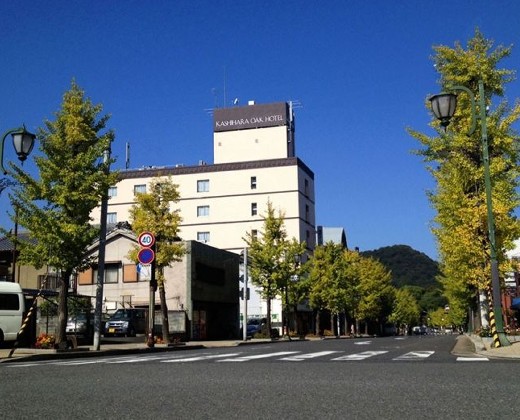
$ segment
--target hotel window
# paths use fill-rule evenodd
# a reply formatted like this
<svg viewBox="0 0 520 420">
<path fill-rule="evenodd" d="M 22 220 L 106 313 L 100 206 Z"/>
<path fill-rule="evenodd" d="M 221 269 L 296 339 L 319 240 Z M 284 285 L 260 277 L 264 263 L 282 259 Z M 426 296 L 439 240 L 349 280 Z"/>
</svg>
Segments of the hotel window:
<svg viewBox="0 0 520 420">
<path fill-rule="evenodd" d="M 197 241 L 206 243 L 209 242 L 210 238 L 210 232 L 197 232 Z"/>
<path fill-rule="evenodd" d="M 197 209 L 197 217 L 202 217 L 209 216 L 209 206 L 207 205 L 205 206 L 198 206 Z"/>
<path fill-rule="evenodd" d="M 305 196 L 309 196 L 309 183 L 308 179 L 305 179 L 304 184 L 304 194 Z"/>
<path fill-rule="evenodd" d="M 253 216 L 257 215 L 258 212 L 257 207 L 257 203 L 251 203 L 251 215 Z"/>
<path fill-rule="evenodd" d="M 110 212 L 112 213 L 107 213 L 107 224 L 116 224 L 117 222 L 117 213 L 115 212 Z"/>
<path fill-rule="evenodd" d="M 113 197 L 117 196 L 117 187 L 115 186 L 110 186 L 108 190 L 108 197 Z"/>
<path fill-rule="evenodd" d="M 305 207 L 305 221 L 307 221 L 308 223 L 309 219 L 309 205 L 306 204 Z"/>
<path fill-rule="evenodd" d="M 140 184 L 138 185 L 134 185 L 134 195 L 138 194 L 139 193 L 146 193 L 146 184 Z"/>
<path fill-rule="evenodd" d="M 252 239 L 257 239 L 258 235 L 258 231 L 255 229 L 254 228 L 251 232 L 251 235 Z"/>
<path fill-rule="evenodd" d="M 205 179 L 207 180 L 198 180 L 197 183 L 197 192 L 209 192 L 209 180 Z"/>
<path fill-rule="evenodd" d="M 252 176 L 254 177 L 251 177 L 251 189 L 256 189 L 257 187 L 257 180 L 256 176 Z"/>
</svg>

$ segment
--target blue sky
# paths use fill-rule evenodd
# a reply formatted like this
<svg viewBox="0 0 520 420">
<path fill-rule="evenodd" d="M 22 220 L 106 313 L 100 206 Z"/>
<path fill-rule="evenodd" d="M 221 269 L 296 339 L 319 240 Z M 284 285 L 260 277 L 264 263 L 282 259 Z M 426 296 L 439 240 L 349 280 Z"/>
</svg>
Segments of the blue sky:
<svg viewBox="0 0 520 420">
<path fill-rule="evenodd" d="M 434 215 L 425 193 L 435 185 L 420 159 L 410 152 L 419 145 L 404 131 L 408 127 L 428 132 L 429 114 L 424 105 L 427 95 L 438 92 L 437 75 L 430 59 L 433 45 L 453 45 L 458 40 L 465 46 L 477 27 L 497 44 L 515 45 L 512 56 L 502 63 L 503 67 L 520 69 L 520 2 L 510 1 L 396 1 L 302 1 L 218 1 L 150 1 L 95 0 L 1 1 L 0 56 L 2 66 L 0 81 L 0 132 L 24 124 L 33 132 L 54 116 L 73 77 L 94 103 L 103 103 L 104 111 L 112 115 L 108 125 L 117 133 L 112 153 L 118 158 L 115 168 L 125 168 L 125 142 L 131 145 L 130 166 L 195 164 L 200 160 L 213 162 L 212 121 L 208 109 L 231 104 L 236 97 L 244 105 L 249 99 L 261 103 L 295 100 L 302 104 L 296 111 L 296 154 L 315 172 L 317 224 L 345 227 L 349 246 L 367 250 L 395 244 L 407 244 L 435 259 L 438 252 L 429 226 Z M 1 194 L 0 225 L 9 226 L 7 193 Z M 506 95 L 511 102 L 520 96 L 520 81 L 509 84 Z M 10 144 L 6 141 L 5 161 L 16 159 Z M 29 159 L 26 165 L 31 171 L 34 165 Z"/>
</svg>

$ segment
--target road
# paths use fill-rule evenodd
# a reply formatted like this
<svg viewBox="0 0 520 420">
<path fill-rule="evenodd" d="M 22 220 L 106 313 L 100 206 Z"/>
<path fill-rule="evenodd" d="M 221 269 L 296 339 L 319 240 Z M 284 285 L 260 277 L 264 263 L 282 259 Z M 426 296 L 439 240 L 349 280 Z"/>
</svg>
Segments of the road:
<svg viewBox="0 0 520 420">
<path fill-rule="evenodd" d="M 518 362 L 469 357 L 463 358 L 451 355 L 456 336 L 426 336 L 420 337 L 289 342 L 150 354 L 64 360 L 5 363 L 0 365 L 0 392 L 2 404 L 2 419 L 32 418 L 75 419 L 256 419 L 439 419 L 443 418 L 466 419 L 519 417 L 515 405 L 519 374 Z"/>
</svg>

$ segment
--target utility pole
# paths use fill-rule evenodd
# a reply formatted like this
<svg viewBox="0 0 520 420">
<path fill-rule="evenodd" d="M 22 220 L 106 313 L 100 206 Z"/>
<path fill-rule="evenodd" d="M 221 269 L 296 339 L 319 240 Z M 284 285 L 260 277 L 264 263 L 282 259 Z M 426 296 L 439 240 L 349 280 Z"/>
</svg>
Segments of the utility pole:
<svg viewBox="0 0 520 420">
<path fill-rule="evenodd" d="M 98 269 L 96 289 L 96 299 L 94 321 L 94 338 L 93 343 L 95 350 L 100 350 L 101 325 L 102 315 L 103 292 L 105 273 L 105 255 L 106 247 L 107 225 L 108 192 L 109 191 L 104 191 L 101 203 L 100 226 L 100 235 L 98 253 Z M 110 150 L 105 150 L 103 159 L 106 166 L 106 173 L 108 174 L 110 170 L 109 164 Z"/>
</svg>

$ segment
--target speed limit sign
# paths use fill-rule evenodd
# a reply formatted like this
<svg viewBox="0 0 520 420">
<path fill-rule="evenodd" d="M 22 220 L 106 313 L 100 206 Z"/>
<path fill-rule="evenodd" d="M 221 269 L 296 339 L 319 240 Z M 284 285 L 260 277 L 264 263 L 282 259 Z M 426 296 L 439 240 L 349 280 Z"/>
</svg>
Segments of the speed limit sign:
<svg viewBox="0 0 520 420">
<path fill-rule="evenodd" d="M 139 235 L 138 240 L 139 245 L 145 248 L 149 248 L 152 247 L 155 242 L 155 237 L 152 233 L 148 232 L 144 232 Z"/>
</svg>

